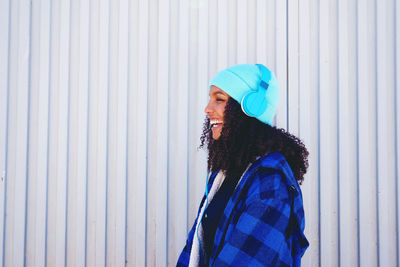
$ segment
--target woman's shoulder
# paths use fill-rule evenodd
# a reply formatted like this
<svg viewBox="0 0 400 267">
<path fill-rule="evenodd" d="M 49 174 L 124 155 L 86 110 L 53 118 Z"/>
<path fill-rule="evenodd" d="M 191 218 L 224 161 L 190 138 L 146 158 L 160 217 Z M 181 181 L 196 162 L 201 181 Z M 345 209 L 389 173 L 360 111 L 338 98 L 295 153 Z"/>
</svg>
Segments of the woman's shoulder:
<svg viewBox="0 0 400 267">
<path fill-rule="evenodd" d="M 248 188 L 247 197 L 249 201 L 262 200 L 267 200 L 272 199 L 286 201 L 289 199 L 289 192 L 293 187 L 293 180 L 297 185 L 286 159 L 278 152 L 270 153 L 264 157 L 257 159 L 253 164 L 253 168 L 249 168 L 251 179 L 248 179 Z"/>
<path fill-rule="evenodd" d="M 277 170 L 260 167 L 252 174 L 253 178 L 249 180 L 248 188 L 247 197 L 249 201 L 273 199 L 286 201 L 289 197 L 288 189 L 284 181 L 284 176 L 283 178 L 282 173 Z"/>
</svg>

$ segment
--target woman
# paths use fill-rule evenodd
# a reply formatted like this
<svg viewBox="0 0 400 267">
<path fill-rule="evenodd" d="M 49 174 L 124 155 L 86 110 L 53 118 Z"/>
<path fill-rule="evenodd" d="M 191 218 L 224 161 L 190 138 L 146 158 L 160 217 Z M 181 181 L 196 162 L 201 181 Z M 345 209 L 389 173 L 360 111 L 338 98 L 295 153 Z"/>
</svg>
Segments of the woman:
<svg viewBox="0 0 400 267">
<path fill-rule="evenodd" d="M 206 145 L 208 149 L 208 169 L 211 174 L 208 178 L 205 195 L 200 205 L 197 218 L 189 235 L 185 246 L 178 260 L 177 266 L 300 266 L 301 257 L 309 245 L 304 235 L 304 215 L 301 191 L 298 184 L 302 182 L 308 166 L 308 152 L 303 143 L 296 137 L 281 129 L 271 126 L 279 99 L 279 91 L 274 74 L 264 66 L 259 64 L 255 65 L 244 64 L 230 67 L 218 73 L 210 83 L 209 102 L 205 109 L 207 115 L 201 139 L 201 147 Z"/>
</svg>

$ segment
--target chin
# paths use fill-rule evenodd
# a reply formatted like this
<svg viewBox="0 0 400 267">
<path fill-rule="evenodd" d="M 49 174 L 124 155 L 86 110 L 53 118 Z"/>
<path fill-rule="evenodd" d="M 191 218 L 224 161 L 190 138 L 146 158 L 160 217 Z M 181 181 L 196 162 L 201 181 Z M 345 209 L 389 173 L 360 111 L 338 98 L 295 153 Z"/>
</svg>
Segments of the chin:
<svg viewBox="0 0 400 267">
<path fill-rule="evenodd" d="M 220 134 L 216 136 L 213 135 L 212 137 L 214 140 L 218 140 L 220 138 Z"/>
<path fill-rule="evenodd" d="M 212 133 L 212 138 L 215 140 L 217 140 L 221 137 L 222 129 L 217 129 L 215 132 L 215 129 Z"/>
</svg>

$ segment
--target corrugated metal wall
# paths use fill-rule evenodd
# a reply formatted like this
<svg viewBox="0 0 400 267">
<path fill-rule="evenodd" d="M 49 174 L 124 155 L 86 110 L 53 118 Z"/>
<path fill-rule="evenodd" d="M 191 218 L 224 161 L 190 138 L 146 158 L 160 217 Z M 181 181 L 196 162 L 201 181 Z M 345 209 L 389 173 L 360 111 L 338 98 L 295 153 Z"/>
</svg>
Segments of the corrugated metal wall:
<svg viewBox="0 0 400 267">
<path fill-rule="evenodd" d="M 0 0 L 0 266 L 174 266 L 194 218 L 205 183 L 205 152 L 197 149 L 208 95 L 207 86 L 209 79 L 220 69 L 236 63 L 264 63 L 276 72 L 281 88 L 281 99 L 276 124 L 303 138 L 310 152 L 310 168 L 302 188 L 306 213 L 306 233 L 311 245 L 303 258 L 303 266 L 399 266 L 399 132 L 400 8 L 399 0 L 276 1 L 272 0 L 150 0 L 53 0 Z"/>
</svg>

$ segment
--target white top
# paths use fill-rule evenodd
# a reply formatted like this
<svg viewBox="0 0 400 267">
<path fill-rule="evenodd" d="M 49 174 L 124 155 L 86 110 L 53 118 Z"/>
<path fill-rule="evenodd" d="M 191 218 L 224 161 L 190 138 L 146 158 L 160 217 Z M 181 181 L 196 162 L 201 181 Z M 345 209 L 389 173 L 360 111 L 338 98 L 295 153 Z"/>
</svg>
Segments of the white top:
<svg viewBox="0 0 400 267">
<path fill-rule="evenodd" d="M 200 266 L 200 245 L 204 246 L 203 233 L 203 229 L 201 224 L 201 220 L 208 204 L 212 200 L 216 193 L 220 188 L 225 178 L 225 176 L 222 171 L 219 171 L 216 177 L 208 194 L 208 201 L 204 201 L 197 221 L 191 249 L 189 264 L 189 267 L 196 267 Z M 236 188 L 240 181 L 251 165 L 250 163 L 246 169 L 243 173 L 236 186 Z"/>
</svg>

